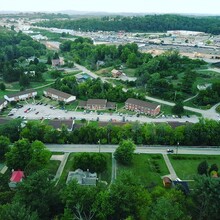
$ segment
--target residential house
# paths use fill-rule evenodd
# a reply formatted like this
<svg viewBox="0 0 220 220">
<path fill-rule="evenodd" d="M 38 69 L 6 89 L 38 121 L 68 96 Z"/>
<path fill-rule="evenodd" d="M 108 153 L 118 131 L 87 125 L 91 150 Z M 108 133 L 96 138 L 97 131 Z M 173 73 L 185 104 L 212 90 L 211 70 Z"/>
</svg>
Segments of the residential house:
<svg viewBox="0 0 220 220">
<path fill-rule="evenodd" d="M 52 66 L 55 67 L 64 65 L 64 59 L 60 57 L 61 58 L 53 59 L 52 60 Z"/>
<path fill-rule="evenodd" d="M 81 108 L 87 109 L 90 110 L 98 110 L 115 109 L 116 107 L 116 103 L 114 102 L 109 102 L 105 99 L 88 99 L 88 101 L 80 101 L 78 107 Z"/>
<path fill-rule="evenodd" d="M 7 107 L 8 101 L 4 99 L 0 99 L 0 110 L 1 112 L 3 108 Z"/>
<path fill-rule="evenodd" d="M 29 89 L 31 90 L 27 90 L 15 93 L 16 94 L 4 95 L 4 97 L 5 99 L 10 102 L 15 101 L 25 100 L 30 98 L 34 98 L 37 94 L 37 93 L 38 92 L 33 89 Z"/>
<path fill-rule="evenodd" d="M 147 114 L 152 116 L 156 116 L 160 111 L 160 105 L 144 101 L 132 98 L 130 98 L 126 100 L 125 105 L 125 109 L 133 111 L 140 113 Z"/>
<path fill-rule="evenodd" d="M 76 96 L 74 96 L 70 94 L 51 88 L 46 89 L 48 90 L 43 91 L 43 94 L 47 97 L 51 98 L 51 99 L 59 101 L 64 101 L 62 102 L 68 103 L 72 102 L 76 100 Z"/>
<path fill-rule="evenodd" d="M 53 119 L 55 120 L 50 120 L 49 119 L 48 124 L 51 125 L 54 129 L 61 130 L 62 126 L 65 126 L 66 127 L 68 131 L 72 131 L 73 129 L 74 124 L 74 120 L 65 120 Z"/>
<path fill-rule="evenodd" d="M 10 179 L 9 186 L 11 189 L 15 189 L 17 185 L 17 183 L 22 182 L 22 181 L 25 176 L 24 177 L 24 172 L 22 171 L 13 171 Z"/>
<path fill-rule="evenodd" d="M 117 78 L 118 77 L 122 75 L 122 71 L 114 69 L 111 71 L 113 77 Z"/>
<path fill-rule="evenodd" d="M 68 184 L 70 182 L 74 179 L 78 182 L 78 184 L 85 186 L 96 186 L 97 180 L 98 180 L 97 175 L 97 173 L 90 173 L 89 170 L 85 171 L 81 170 L 82 169 L 78 169 L 75 171 L 70 171 L 68 175 L 66 183 Z"/>
</svg>

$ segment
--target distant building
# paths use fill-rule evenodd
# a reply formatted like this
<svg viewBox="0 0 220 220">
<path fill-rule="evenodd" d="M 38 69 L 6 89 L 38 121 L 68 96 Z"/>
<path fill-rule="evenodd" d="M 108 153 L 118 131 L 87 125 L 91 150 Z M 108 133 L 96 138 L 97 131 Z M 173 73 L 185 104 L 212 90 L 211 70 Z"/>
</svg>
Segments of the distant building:
<svg viewBox="0 0 220 220">
<path fill-rule="evenodd" d="M 51 99 L 59 101 L 64 101 L 62 102 L 68 103 L 72 102 L 76 100 L 76 96 L 74 96 L 70 94 L 51 88 L 47 88 L 49 89 L 43 91 L 43 94 L 47 97 L 51 98 Z"/>
<path fill-rule="evenodd" d="M 113 77 L 117 78 L 118 77 L 122 75 L 122 71 L 114 69 L 111 71 Z"/>
<path fill-rule="evenodd" d="M 70 171 L 68 175 L 66 183 L 68 184 L 70 182 L 74 179 L 78 182 L 78 184 L 85 186 L 96 186 L 98 178 L 97 177 L 97 173 L 90 173 L 89 170 L 85 171 L 81 170 L 82 169 L 78 169 L 75 171 Z"/>
<path fill-rule="evenodd" d="M 129 98 L 125 103 L 125 109 L 133 111 L 140 113 L 147 114 L 152 116 L 156 116 L 160 111 L 160 105 L 144 101 L 132 98 Z"/>
<path fill-rule="evenodd" d="M 2 112 L 3 108 L 7 107 L 8 101 L 4 99 L 0 99 L 0 112 L 1 110 Z"/>
<path fill-rule="evenodd" d="M 12 190 L 13 189 L 17 187 L 17 183 L 22 182 L 22 181 L 25 176 L 24 177 L 24 172 L 22 171 L 13 171 L 10 179 L 9 186 Z"/>
<path fill-rule="evenodd" d="M 80 101 L 78 107 L 81 108 L 87 109 L 90 110 L 98 110 L 115 109 L 116 107 L 116 103 L 114 102 L 109 102 L 105 99 L 88 99 L 88 101 Z"/>
<path fill-rule="evenodd" d="M 60 66 L 64 65 L 64 59 L 63 58 L 60 58 L 56 59 L 52 59 L 52 65 L 53 67 Z"/>
<path fill-rule="evenodd" d="M 4 97 L 5 99 L 10 102 L 15 101 L 25 100 L 30 98 L 34 98 L 37 94 L 37 93 L 38 92 L 33 89 L 29 89 L 31 90 L 27 90 L 15 93 L 16 94 L 4 95 Z"/>
</svg>

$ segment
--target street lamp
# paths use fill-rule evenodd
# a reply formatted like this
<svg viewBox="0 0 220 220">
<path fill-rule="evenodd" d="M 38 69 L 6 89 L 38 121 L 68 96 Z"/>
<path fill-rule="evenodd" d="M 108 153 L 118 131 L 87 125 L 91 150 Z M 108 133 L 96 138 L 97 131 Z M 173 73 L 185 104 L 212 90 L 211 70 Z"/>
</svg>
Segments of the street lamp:
<svg viewBox="0 0 220 220">
<path fill-rule="evenodd" d="M 100 138 L 98 141 L 99 147 L 98 145 L 99 149 L 99 154 L 101 150 L 100 142 Z"/>
<path fill-rule="evenodd" d="M 179 142 L 177 142 L 176 152 L 176 156 L 178 154 Z"/>
</svg>

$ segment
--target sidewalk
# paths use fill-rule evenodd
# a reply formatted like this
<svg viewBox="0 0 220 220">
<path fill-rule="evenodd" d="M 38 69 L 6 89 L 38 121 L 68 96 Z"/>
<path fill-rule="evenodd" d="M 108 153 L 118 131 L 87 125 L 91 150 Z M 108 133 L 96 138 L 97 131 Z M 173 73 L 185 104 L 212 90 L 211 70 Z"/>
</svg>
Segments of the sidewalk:
<svg viewBox="0 0 220 220">
<path fill-rule="evenodd" d="M 174 179 L 178 178 L 174 169 L 167 155 L 168 154 L 162 154 L 165 162 L 170 173 L 169 175 L 164 175 L 167 176 L 172 180 L 176 180 Z"/>
</svg>

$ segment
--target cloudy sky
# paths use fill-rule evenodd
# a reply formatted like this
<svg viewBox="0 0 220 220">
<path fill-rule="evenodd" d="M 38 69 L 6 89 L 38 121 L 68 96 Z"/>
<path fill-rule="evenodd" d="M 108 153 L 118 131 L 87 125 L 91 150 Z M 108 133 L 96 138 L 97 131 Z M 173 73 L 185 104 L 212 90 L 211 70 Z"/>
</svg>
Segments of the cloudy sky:
<svg viewBox="0 0 220 220">
<path fill-rule="evenodd" d="M 0 11 L 54 11 L 67 10 L 88 11 L 99 12 L 97 11 L 106 12 L 129 12 L 160 13 L 189 13 L 212 14 L 220 14 L 220 0 L 0 0 Z"/>
</svg>

